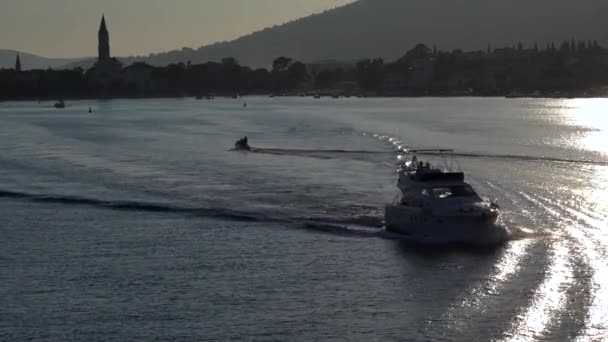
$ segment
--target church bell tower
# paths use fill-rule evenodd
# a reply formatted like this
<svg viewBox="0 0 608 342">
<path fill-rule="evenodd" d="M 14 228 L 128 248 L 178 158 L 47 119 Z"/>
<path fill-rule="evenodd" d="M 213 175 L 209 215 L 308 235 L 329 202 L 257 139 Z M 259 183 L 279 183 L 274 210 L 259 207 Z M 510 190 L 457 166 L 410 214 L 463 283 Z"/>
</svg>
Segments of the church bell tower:
<svg viewBox="0 0 608 342">
<path fill-rule="evenodd" d="M 102 16 L 100 27 L 98 33 L 98 64 L 103 65 L 108 64 L 110 60 L 110 51 L 109 34 L 107 29 L 105 20 L 105 16 Z"/>
</svg>

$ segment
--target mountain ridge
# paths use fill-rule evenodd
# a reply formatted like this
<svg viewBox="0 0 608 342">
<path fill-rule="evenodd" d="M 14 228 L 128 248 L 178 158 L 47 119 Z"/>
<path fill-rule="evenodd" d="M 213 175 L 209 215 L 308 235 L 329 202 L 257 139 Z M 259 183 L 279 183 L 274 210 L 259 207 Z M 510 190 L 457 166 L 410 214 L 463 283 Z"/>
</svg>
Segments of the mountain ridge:
<svg viewBox="0 0 608 342">
<path fill-rule="evenodd" d="M 390 60 L 395 60 L 416 44 L 420 42 L 446 49 L 485 50 L 488 44 L 495 46 L 513 46 L 521 42 L 529 46 L 535 43 L 544 44 L 552 41 L 557 43 L 570 38 L 608 42 L 608 26 L 604 25 L 605 13 L 608 13 L 608 2 L 597 0 L 584 0 L 562 3 L 546 0 L 536 0 L 532 4 L 524 0 L 513 0 L 508 3 L 492 0 L 453 0 L 447 3 L 440 0 L 360 0 L 350 4 L 246 35 L 232 41 L 212 44 L 195 49 L 183 49 L 129 59 L 160 65 L 189 60 L 194 63 L 218 60 L 224 57 L 234 57 L 244 65 L 259 66 L 268 66 L 274 58 L 284 55 L 307 62 L 327 59 L 340 60 L 350 60 L 371 57 L 380 57 Z"/>
<path fill-rule="evenodd" d="M 50 58 L 26 52 L 8 49 L 0 49 L 0 68 L 10 69 L 14 68 L 17 54 L 19 54 L 23 70 L 39 69 L 56 68 L 61 68 L 67 64 L 78 62 L 84 58 Z"/>
<path fill-rule="evenodd" d="M 324 60 L 354 60 L 364 58 L 380 57 L 390 61 L 395 60 L 419 42 L 442 49 L 485 50 L 489 44 L 494 47 L 514 46 L 521 42 L 526 47 L 536 43 L 542 47 L 551 42 L 558 44 L 565 40 L 596 40 L 605 45 L 608 41 L 608 26 L 604 24 L 608 6 L 608 0 L 585 0 L 562 2 L 551 0 L 514 0 L 507 2 L 496 0 L 452 0 L 448 2 L 441 0 L 360 0 L 349 4 L 245 35 L 232 41 L 219 42 L 194 49 L 186 48 L 148 55 L 119 58 L 125 65 L 140 61 L 159 66 L 180 62 L 190 61 L 194 64 L 220 60 L 225 57 L 234 57 L 240 64 L 255 67 L 268 67 L 276 57 L 286 56 L 305 62 Z M 89 59 L 84 62 L 72 63 L 66 67 L 82 66 L 90 67 L 95 59 Z"/>
</svg>

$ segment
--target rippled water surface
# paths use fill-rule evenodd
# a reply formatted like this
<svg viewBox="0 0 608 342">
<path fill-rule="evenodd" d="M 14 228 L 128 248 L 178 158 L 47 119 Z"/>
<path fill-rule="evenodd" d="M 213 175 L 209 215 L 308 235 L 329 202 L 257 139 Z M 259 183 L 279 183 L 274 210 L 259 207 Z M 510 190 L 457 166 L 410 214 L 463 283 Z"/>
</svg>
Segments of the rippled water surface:
<svg viewBox="0 0 608 342">
<path fill-rule="evenodd" d="M 608 341 L 608 100 L 403 99 L 367 99 L 249 98 L 246 109 L 238 100 L 199 101 L 188 99 L 93 101 L 70 102 L 65 110 L 53 110 L 52 103 L 0 102 L 0 341 L 149 341 L 153 340 L 360 341 L 527 341 Z M 503 224 L 529 232 L 497 248 L 415 248 L 382 231 L 383 207 L 397 196 L 395 167 L 399 148 L 444 147 L 457 149 L 453 163 L 482 195 L 497 199 L 503 210 Z M 229 152 L 236 139 L 246 134 L 257 153 Z"/>
</svg>

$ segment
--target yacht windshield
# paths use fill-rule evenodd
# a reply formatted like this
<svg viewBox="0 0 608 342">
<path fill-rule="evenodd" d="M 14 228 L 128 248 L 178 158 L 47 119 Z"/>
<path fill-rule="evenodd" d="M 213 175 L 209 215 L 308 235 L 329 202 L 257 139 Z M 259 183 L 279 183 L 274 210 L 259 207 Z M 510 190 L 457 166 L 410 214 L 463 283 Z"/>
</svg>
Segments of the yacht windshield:
<svg viewBox="0 0 608 342">
<path fill-rule="evenodd" d="M 430 193 L 432 197 L 441 199 L 455 197 L 473 197 L 477 196 L 473 189 L 467 185 L 460 186 L 452 186 L 438 187 L 430 189 Z"/>
</svg>

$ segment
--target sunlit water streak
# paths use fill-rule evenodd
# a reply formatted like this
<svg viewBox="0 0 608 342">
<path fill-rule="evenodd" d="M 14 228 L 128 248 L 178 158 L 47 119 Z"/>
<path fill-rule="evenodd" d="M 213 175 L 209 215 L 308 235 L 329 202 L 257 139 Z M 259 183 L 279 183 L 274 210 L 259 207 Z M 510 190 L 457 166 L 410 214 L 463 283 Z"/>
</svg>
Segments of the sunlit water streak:
<svg viewBox="0 0 608 342">
<path fill-rule="evenodd" d="M 546 277 L 542 284 L 538 287 L 534 293 L 534 298 L 527 310 L 517 317 L 509 337 L 503 341 L 527 341 L 541 337 L 548 327 L 552 319 L 563 306 L 566 298 L 565 290 L 571 282 L 572 272 L 569 262 L 569 250 L 563 242 L 557 241 L 552 245 L 551 263 L 545 271 Z"/>
<path fill-rule="evenodd" d="M 597 239 L 593 239 L 598 235 L 589 232 L 589 227 L 581 224 L 581 217 L 586 218 L 579 212 L 569 207 L 556 205 L 556 207 L 566 211 L 569 215 L 560 217 L 567 230 L 568 235 L 581 245 L 581 250 L 585 258 L 586 262 L 593 270 L 592 278 L 593 288 L 593 303 L 590 309 L 588 321 L 586 325 L 586 330 L 579 338 L 580 340 L 597 339 L 602 340 L 608 337 L 608 259 L 605 255 L 605 245 L 599 246 Z M 547 203 L 551 202 L 546 198 L 542 198 Z"/>
<path fill-rule="evenodd" d="M 589 233 L 589 228 L 581 224 L 581 216 L 579 212 L 571 208 L 554 203 L 547 198 L 541 196 L 537 196 L 538 200 L 528 197 L 546 210 L 556 219 L 560 222 L 567 235 L 561 237 L 565 240 L 571 239 L 581 246 L 581 250 L 586 262 L 593 271 L 592 276 L 592 282 L 593 286 L 592 291 L 593 300 L 590 308 L 585 330 L 577 339 L 581 341 L 601 341 L 608 338 L 608 260 L 597 250 L 605 250 L 603 245 L 601 249 L 598 248 L 598 241 L 594 239 L 594 235 Z"/>
<path fill-rule="evenodd" d="M 481 282 L 464 293 L 461 300 L 452 304 L 444 316 L 446 320 L 450 321 L 452 325 L 463 325 L 470 322 L 466 319 L 473 315 L 482 315 L 490 309 L 493 303 L 489 297 L 500 295 L 502 288 L 506 285 L 514 278 L 524 265 L 522 263 L 528 254 L 530 247 L 535 243 L 530 239 L 514 241 L 509 244 L 500 258 L 496 263 L 492 272 L 487 279 Z"/>
<path fill-rule="evenodd" d="M 608 260 L 600 255 L 596 250 L 597 246 L 579 229 L 572 229 L 570 232 L 582 246 L 583 253 L 585 254 L 587 262 L 593 270 L 592 280 L 593 286 L 593 299 L 588 318 L 585 330 L 576 341 L 604 341 L 608 339 Z"/>
</svg>

